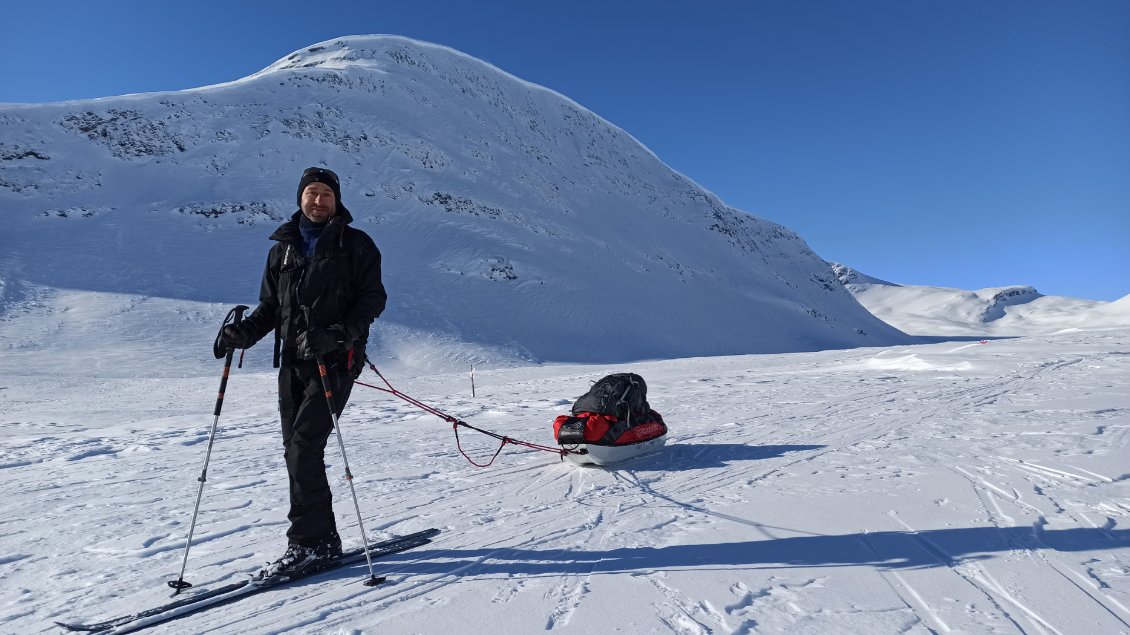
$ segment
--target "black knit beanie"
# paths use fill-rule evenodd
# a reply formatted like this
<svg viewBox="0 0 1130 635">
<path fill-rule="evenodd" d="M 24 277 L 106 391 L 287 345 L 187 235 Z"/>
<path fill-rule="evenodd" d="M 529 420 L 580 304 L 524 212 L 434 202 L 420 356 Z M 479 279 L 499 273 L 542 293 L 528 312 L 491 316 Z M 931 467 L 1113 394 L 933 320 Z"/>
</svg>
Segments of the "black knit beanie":
<svg viewBox="0 0 1130 635">
<path fill-rule="evenodd" d="M 298 189 L 297 198 L 299 206 L 301 206 L 302 193 L 308 185 L 315 182 L 322 183 L 330 187 L 334 193 L 336 202 L 339 208 L 341 207 L 341 196 L 339 178 L 334 172 L 326 168 L 310 167 L 305 170 L 301 178 Z"/>
</svg>

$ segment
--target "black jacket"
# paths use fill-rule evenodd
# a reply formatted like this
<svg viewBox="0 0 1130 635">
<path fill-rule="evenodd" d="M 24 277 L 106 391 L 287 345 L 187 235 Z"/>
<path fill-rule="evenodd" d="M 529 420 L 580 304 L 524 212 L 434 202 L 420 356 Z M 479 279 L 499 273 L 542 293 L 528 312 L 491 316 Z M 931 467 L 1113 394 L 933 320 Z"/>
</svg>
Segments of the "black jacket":
<svg viewBox="0 0 1130 635">
<path fill-rule="evenodd" d="M 259 305 L 245 319 L 241 327 L 254 342 L 275 330 L 275 365 L 288 362 L 293 359 L 297 334 L 309 327 L 324 328 L 340 324 L 355 348 L 354 365 L 362 363 L 370 325 L 384 310 L 387 298 L 381 277 L 381 254 L 370 237 L 362 231 L 349 226 L 353 219 L 347 209 L 339 205 L 337 213 L 330 219 L 317 243 L 313 258 L 304 257 L 299 227 L 300 210 L 269 237 L 278 242 L 270 249 L 261 285 Z M 301 307 L 309 307 L 311 324 L 307 324 Z"/>
</svg>

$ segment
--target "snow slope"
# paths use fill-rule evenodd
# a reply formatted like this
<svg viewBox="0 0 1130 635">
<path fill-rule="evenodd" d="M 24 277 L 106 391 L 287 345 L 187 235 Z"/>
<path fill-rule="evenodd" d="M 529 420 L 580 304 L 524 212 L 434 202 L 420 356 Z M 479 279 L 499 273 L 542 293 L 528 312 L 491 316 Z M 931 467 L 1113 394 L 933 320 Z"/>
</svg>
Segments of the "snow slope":
<svg viewBox="0 0 1130 635">
<path fill-rule="evenodd" d="M 1067 329 L 1096 329 L 1130 327 L 1130 295 L 1112 303 L 1055 296 L 1044 296 L 1031 286 L 1013 286 L 969 291 L 957 289 L 917 285 L 900 285 L 868 276 L 844 265 L 830 263 L 840 282 L 874 315 L 906 333 L 933 336 L 1015 336 L 1048 334 Z"/>
<path fill-rule="evenodd" d="M 390 301 L 372 354 L 386 357 L 401 337 L 460 345 L 482 361 L 622 361 L 646 358 L 822 349 L 910 342 L 908 337 L 874 318 L 837 284 L 825 263 L 792 230 L 735 209 L 671 169 L 625 132 L 565 97 L 453 50 L 395 36 L 356 36 L 310 46 L 241 81 L 192 90 L 40 105 L 0 105 L 0 213 L 7 229 L 0 238 L 0 279 L 41 296 L 69 290 L 214 303 L 218 306 L 254 303 L 271 230 L 294 211 L 297 179 L 305 166 L 325 164 L 343 176 L 343 201 L 382 250 Z M 187 326 L 175 319 L 166 328 Z"/>
<path fill-rule="evenodd" d="M 664 451 L 613 469 L 578 468 L 546 453 L 510 448 L 489 469 L 475 469 L 457 453 L 449 424 L 382 393 L 358 387 L 341 423 L 366 525 L 376 538 L 433 526 L 444 529 L 436 543 L 377 563 L 390 582 L 370 590 L 364 564 L 153 629 L 149 633 L 641 633 L 1128 633 L 1130 625 L 1130 329 L 992 341 L 773 355 L 698 358 L 619 365 L 545 365 L 478 372 L 474 399 L 466 375 L 388 375 L 398 389 L 486 429 L 529 441 L 551 442 L 551 420 L 607 371 L 632 370 L 648 379 L 650 401 L 672 428 Z M 167 601 L 166 581 L 177 577 L 207 438 L 220 363 L 210 375 L 153 378 L 160 361 L 140 355 L 99 378 L 87 372 L 102 356 L 74 354 L 34 366 L 0 356 L 0 574 L 0 633 L 55 633 L 54 620 L 100 619 Z M 278 438 L 272 372 L 245 369 L 232 372 L 186 579 L 201 587 L 236 580 L 280 553 L 284 546 L 286 482 Z M 328 454 L 341 530 L 348 542 L 360 542 L 336 451 Z M 494 452 L 494 440 L 464 432 L 464 449 L 481 461 Z M 95 351 L 114 347 L 108 338 L 95 343 Z"/>
</svg>

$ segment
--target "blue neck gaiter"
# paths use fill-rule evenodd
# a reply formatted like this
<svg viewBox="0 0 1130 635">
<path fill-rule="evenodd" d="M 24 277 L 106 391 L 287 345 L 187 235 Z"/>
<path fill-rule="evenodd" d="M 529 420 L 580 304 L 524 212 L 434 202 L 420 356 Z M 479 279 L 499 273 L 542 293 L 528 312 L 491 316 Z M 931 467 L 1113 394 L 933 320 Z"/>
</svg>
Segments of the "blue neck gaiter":
<svg viewBox="0 0 1130 635">
<path fill-rule="evenodd" d="M 299 220 L 299 231 L 302 238 L 304 255 L 309 258 L 314 255 L 317 242 L 326 226 L 326 223 L 316 224 L 302 214 Z"/>
</svg>

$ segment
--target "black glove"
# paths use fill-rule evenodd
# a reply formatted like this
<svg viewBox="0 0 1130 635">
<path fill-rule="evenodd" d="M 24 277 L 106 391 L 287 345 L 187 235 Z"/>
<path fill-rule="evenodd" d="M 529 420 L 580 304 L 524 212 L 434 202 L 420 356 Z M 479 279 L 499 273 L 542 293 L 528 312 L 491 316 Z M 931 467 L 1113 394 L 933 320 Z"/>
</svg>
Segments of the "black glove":
<svg viewBox="0 0 1130 635">
<path fill-rule="evenodd" d="M 296 341 L 298 359 L 311 360 L 337 352 L 344 351 L 349 345 L 344 329 L 341 325 L 334 325 L 327 328 L 315 328 L 304 331 L 298 335 Z"/>
<path fill-rule="evenodd" d="M 255 343 L 245 330 L 236 325 L 229 325 L 222 328 L 220 345 L 225 348 L 242 349 L 248 348 Z"/>
</svg>

